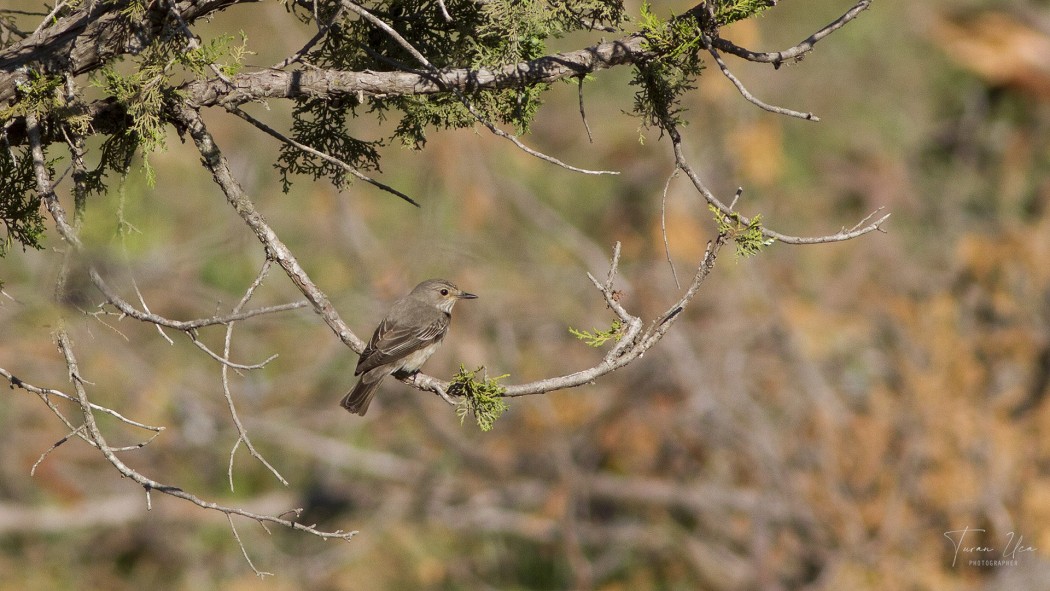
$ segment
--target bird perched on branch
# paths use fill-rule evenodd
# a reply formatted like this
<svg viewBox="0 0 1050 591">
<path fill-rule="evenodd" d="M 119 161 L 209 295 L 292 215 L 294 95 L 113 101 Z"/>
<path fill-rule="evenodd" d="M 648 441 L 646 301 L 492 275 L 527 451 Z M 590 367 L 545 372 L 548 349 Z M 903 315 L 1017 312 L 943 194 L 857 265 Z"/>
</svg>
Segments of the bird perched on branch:
<svg viewBox="0 0 1050 591">
<path fill-rule="evenodd" d="M 364 416 L 380 382 L 388 375 L 403 378 L 416 373 L 441 343 L 447 333 L 451 319 L 451 312 L 456 302 L 461 299 L 475 299 L 476 295 L 462 291 L 451 282 L 441 279 L 430 279 L 419 284 L 408 294 L 395 302 L 386 316 L 377 328 L 361 355 L 355 371 L 355 376 L 361 376 L 358 382 L 341 401 L 341 406 L 349 412 Z M 447 395 L 438 388 L 438 393 L 448 400 Z"/>
</svg>

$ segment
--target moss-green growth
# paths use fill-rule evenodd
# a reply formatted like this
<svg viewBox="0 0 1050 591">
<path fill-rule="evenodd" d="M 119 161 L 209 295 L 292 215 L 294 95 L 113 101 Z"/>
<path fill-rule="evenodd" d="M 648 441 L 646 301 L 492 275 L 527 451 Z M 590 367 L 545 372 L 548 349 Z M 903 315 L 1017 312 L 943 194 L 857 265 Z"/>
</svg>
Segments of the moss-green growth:
<svg viewBox="0 0 1050 591">
<path fill-rule="evenodd" d="M 165 146 L 165 135 L 163 127 L 163 116 L 166 97 L 173 91 L 165 83 L 165 67 L 160 64 L 150 63 L 127 75 L 123 75 L 111 64 L 100 69 L 93 83 L 124 106 L 131 122 L 130 126 L 121 133 L 114 134 L 141 151 L 143 166 L 151 187 L 155 180 L 155 176 L 149 162 L 149 155 Z"/>
<path fill-rule="evenodd" d="M 124 107 L 132 123 L 128 128 L 112 137 L 124 136 L 117 141 L 140 151 L 148 181 L 152 186 L 155 177 L 149 162 L 149 155 L 165 146 L 165 115 L 168 103 L 180 97 L 175 87 L 177 78 L 173 74 L 178 65 L 198 79 L 214 75 L 212 64 L 225 76 L 232 76 L 241 68 L 243 60 L 249 53 L 246 38 L 242 32 L 239 45 L 233 35 L 223 35 L 215 39 L 201 43 L 195 48 L 186 50 L 186 38 L 176 31 L 168 31 L 167 35 L 156 38 L 136 59 L 137 63 L 130 73 L 123 74 L 114 62 L 101 68 L 91 81 Z M 119 162 L 107 162 L 112 168 L 117 169 Z"/>
<path fill-rule="evenodd" d="M 483 2 L 472 0 L 446 0 L 444 4 L 453 20 L 445 20 L 434 0 L 379 0 L 369 4 L 369 12 L 389 25 L 435 68 L 492 68 L 534 59 L 546 53 L 548 40 L 576 30 L 602 26 L 619 26 L 626 18 L 621 0 L 494 0 Z M 528 87 L 478 91 L 407 96 L 365 97 L 331 97 L 327 100 L 301 99 L 293 113 L 293 138 L 316 149 L 325 144 L 340 146 L 345 151 L 330 153 L 344 161 L 361 168 L 375 168 L 374 149 L 388 141 L 418 150 L 424 146 L 429 131 L 474 127 L 480 119 L 496 124 L 513 126 L 517 134 L 525 134 L 536 116 L 546 84 Z M 389 34 L 348 10 L 304 60 L 319 67 L 350 71 L 428 70 L 416 57 Z M 294 173 L 330 177 L 339 187 L 346 183 L 345 171 L 308 154 L 288 149 L 282 151 L 278 165 L 286 190 Z M 369 140 L 357 138 L 346 126 L 363 108 L 381 120 L 390 119 L 396 123 L 390 138 Z M 310 21 L 313 16 L 293 6 L 292 10 L 303 20 Z M 466 98 L 477 117 L 462 102 Z M 320 17 L 330 19 L 331 10 Z"/>
<path fill-rule="evenodd" d="M 714 10 L 715 16 L 718 26 L 722 26 L 751 17 L 769 8 L 775 6 L 777 0 L 720 0 L 714 3 Z"/>
<path fill-rule="evenodd" d="M 61 76 L 49 76 L 34 69 L 27 69 L 25 79 L 17 83 L 17 101 L 0 109 L 0 120 L 8 120 L 14 117 L 31 114 L 44 118 L 53 111 L 63 106 L 64 102 L 59 91 L 64 83 Z"/>
<path fill-rule="evenodd" d="M 582 341 L 587 345 L 594 348 L 601 347 L 610 340 L 614 340 L 618 341 L 622 336 L 624 325 L 619 319 L 615 319 L 609 329 L 605 330 L 594 328 L 594 333 L 569 327 L 569 331 L 573 336 Z"/>
<path fill-rule="evenodd" d="M 473 414 L 479 428 L 486 432 L 492 429 L 494 423 L 509 407 L 504 400 L 503 395 L 506 389 L 497 383 L 510 375 L 508 374 L 490 378 L 483 374 L 480 381 L 475 377 L 485 369 L 480 367 L 473 371 L 467 370 L 462 364 L 456 375 L 452 378 L 448 393 L 461 399 L 456 411 L 462 423 L 468 414 Z"/>
<path fill-rule="evenodd" d="M 695 81 L 704 68 L 701 56 L 704 45 L 703 34 L 715 35 L 717 28 L 752 16 L 774 5 L 775 0 L 707 0 L 713 3 L 714 23 L 700 8 L 676 17 L 672 15 L 665 20 L 654 13 L 649 1 L 642 2 L 638 31 L 645 39 L 645 48 L 654 53 L 654 57 L 636 64 L 631 84 L 638 87 L 635 94 L 634 111 L 642 120 L 642 126 L 656 127 L 664 131 L 685 123 L 681 115 L 680 96 L 695 88 Z"/>
<path fill-rule="evenodd" d="M 199 78 L 205 78 L 214 75 L 211 66 L 215 65 L 221 74 L 228 77 L 236 75 L 242 68 L 245 57 L 254 54 L 247 48 L 247 37 L 243 31 L 240 34 L 240 43 L 236 43 L 236 36 L 224 34 L 215 39 L 200 43 L 198 47 L 182 53 L 177 60 Z"/>
<path fill-rule="evenodd" d="M 757 254 L 776 241 L 771 238 L 767 238 L 763 233 L 763 228 L 761 222 L 761 214 L 756 214 L 745 224 L 740 214 L 735 212 L 727 216 L 713 205 L 709 205 L 718 226 L 718 231 L 734 241 L 736 247 L 736 251 L 739 256 L 747 257 Z"/>
<path fill-rule="evenodd" d="M 634 112 L 641 117 L 643 126 L 655 126 L 663 131 L 683 123 L 680 96 L 695 88 L 695 80 L 704 67 L 698 53 L 702 47 L 700 24 L 694 16 L 672 17 L 665 21 L 653 13 L 647 1 L 641 8 L 640 32 L 645 38 L 645 48 L 656 53 L 655 57 L 636 64 L 633 78 L 630 83 L 638 88 L 635 94 Z"/>
</svg>

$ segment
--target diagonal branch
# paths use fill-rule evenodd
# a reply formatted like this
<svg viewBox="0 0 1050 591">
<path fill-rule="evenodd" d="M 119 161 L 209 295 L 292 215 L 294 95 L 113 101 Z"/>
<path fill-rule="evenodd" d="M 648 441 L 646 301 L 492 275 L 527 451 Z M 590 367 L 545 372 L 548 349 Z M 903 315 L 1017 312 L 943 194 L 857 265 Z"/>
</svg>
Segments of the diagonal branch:
<svg viewBox="0 0 1050 591">
<path fill-rule="evenodd" d="M 89 271 L 89 276 L 95 286 L 105 296 L 107 300 L 123 314 L 137 320 L 181 331 L 192 331 L 209 326 L 223 325 L 261 315 L 277 313 L 301 308 L 311 305 L 304 300 L 243 311 L 238 310 L 229 314 L 184 321 L 170 319 L 148 311 L 139 310 L 120 296 L 101 276 L 93 266 Z"/>
<path fill-rule="evenodd" d="M 17 387 L 31 393 L 35 394 L 46 401 L 51 395 L 74 402 L 78 402 L 75 397 L 55 389 L 35 386 L 18 378 L 5 369 L 0 367 L 0 375 L 7 379 L 13 387 Z M 128 418 L 116 411 L 91 402 L 91 408 L 96 411 L 102 412 L 132 426 L 157 433 L 163 431 L 166 427 L 148 425 Z M 73 429 L 74 434 L 80 435 L 78 429 Z"/>
<path fill-rule="evenodd" d="M 366 344 L 346 325 L 338 314 L 325 293 L 319 289 L 299 263 L 297 259 L 269 225 L 235 178 L 224 155 L 222 154 L 204 123 L 199 112 L 184 105 L 176 114 L 179 123 L 192 137 L 202 157 L 202 163 L 211 173 L 229 203 L 267 249 L 270 257 L 278 264 L 307 299 L 315 310 L 343 342 L 356 352 L 361 352 Z"/>
<path fill-rule="evenodd" d="M 712 56 L 724 76 L 733 84 L 744 99 L 769 112 L 815 122 L 819 122 L 820 118 L 810 112 L 801 112 L 790 109 L 769 104 L 762 101 L 753 95 L 733 73 L 729 70 L 728 66 L 716 49 L 712 46 L 711 41 L 705 34 L 701 36 L 705 48 Z"/>
<path fill-rule="evenodd" d="M 511 397 L 538 394 L 585 385 L 638 359 L 661 339 L 679 315 L 692 300 L 713 268 L 719 251 L 725 242 L 726 237 L 722 235 L 709 244 L 697 268 L 692 281 L 682 297 L 663 314 L 651 322 L 650 327 L 643 332 L 641 319 L 628 313 L 618 302 L 616 294 L 612 287 L 612 279 L 615 274 L 619 248 L 614 249 L 614 256 L 607 281 L 603 284 L 590 275 L 591 280 L 604 297 L 607 303 L 627 326 L 617 345 L 596 366 L 570 374 L 507 387 L 502 396 Z"/>
</svg>

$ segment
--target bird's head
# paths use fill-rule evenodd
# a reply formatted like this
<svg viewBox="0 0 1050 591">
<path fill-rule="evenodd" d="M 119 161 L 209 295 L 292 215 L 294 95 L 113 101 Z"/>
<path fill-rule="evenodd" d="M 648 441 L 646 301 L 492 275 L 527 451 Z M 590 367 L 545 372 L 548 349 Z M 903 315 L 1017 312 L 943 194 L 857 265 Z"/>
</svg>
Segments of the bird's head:
<svg viewBox="0 0 1050 591">
<path fill-rule="evenodd" d="M 478 297 L 474 294 L 463 291 L 449 281 L 441 279 L 430 279 L 419 284 L 412 291 L 413 295 L 433 305 L 446 312 L 450 312 L 457 301 L 461 299 L 474 299 Z"/>
</svg>

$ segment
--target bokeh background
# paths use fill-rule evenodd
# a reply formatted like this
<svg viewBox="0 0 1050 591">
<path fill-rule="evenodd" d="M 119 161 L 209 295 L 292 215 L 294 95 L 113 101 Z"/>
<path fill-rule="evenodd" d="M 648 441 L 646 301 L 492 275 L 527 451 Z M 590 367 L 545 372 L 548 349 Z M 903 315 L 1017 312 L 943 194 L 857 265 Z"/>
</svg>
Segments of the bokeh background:
<svg viewBox="0 0 1050 591">
<path fill-rule="evenodd" d="M 258 579 L 246 562 L 224 516 L 155 493 L 148 513 L 143 493 L 80 441 L 62 445 L 28 475 L 35 461 L 66 432 L 37 398 L 6 388 L 0 410 L 0 589 L 807 589 L 1026 590 L 1050 586 L 1050 69 L 1050 3 L 1042 1 L 879 0 L 858 19 L 819 44 L 802 62 L 777 69 L 728 59 L 733 71 L 764 101 L 819 114 L 819 124 L 773 116 L 744 101 L 714 67 L 688 98 L 688 155 L 714 190 L 725 197 L 744 187 L 740 209 L 784 233 L 816 236 L 852 226 L 877 207 L 893 213 L 884 231 L 833 246 L 773 246 L 753 258 L 735 258 L 727 247 L 701 293 L 672 332 L 640 361 L 585 388 L 519 399 L 488 434 L 460 420 L 438 398 L 393 382 L 384 386 L 365 419 L 346 415 L 336 404 L 351 384 L 355 358 L 310 311 L 243 321 L 234 328 L 233 359 L 250 364 L 278 354 L 266 368 L 232 377 L 233 395 L 253 442 L 290 482 L 284 487 L 241 448 L 233 459 L 234 491 L 226 480 L 236 434 L 223 399 L 219 366 L 176 332 L 170 345 L 153 327 L 113 316 L 88 315 L 101 299 L 82 278 L 61 310 L 50 301 L 61 244 L 0 259 L 0 365 L 33 385 L 70 389 L 50 331 L 64 316 L 94 401 L 168 430 L 147 447 L 121 456 L 137 470 L 206 498 L 271 514 L 303 506 L 305 523 L 361 532 L 348 544 L 235 520 L 252 563 L 275 576 Z M 615 177 L 580 176 L 530 157 L 484 130 L 432 134 L 422 152 L 387 146 L 380 179 L 418 198 L 420 210 L 359 183 L 342 192 L 304 177 L 285 195 L 273 166 L 279 145 L 241 121 L 212 111 L 205 115 L 246 190 L 359 336 L 367 338 L 389 303 L 424 277 L 444 276 L 482 297 L 458 307 L 452 334 L 426 371 L 447 378 L 463 363 L 517 383 L 589 367 L 604 354 L 572 338 L 567 328 L 606 328 L 613 318 L 585 273 L 604 274 L 615 241 L 624 247 L 618 286 L 629 311 L 653 319 L 678 297 L 661 232 L 661 198 L 673 165 L 669 143 L 632 118 L 628 70 L 602 72 L 584 87 L 591 143 L 579 114 L 576 84 L 554 84 L 526 143 L 579 166 L 622 171 Z M 116 233 L 121 190 L 90 203 L 85 230 L 93 259 L 132 300 L 134 279 L 151 310 L 175 319 L 207 316 L 235 305 L 263 261 L 261 248 L 199 166 L 199 156 L 173 134 L 165 152 L 154 155 L 155 187 L 138 171 L 123 184 L 123 217 L 138 230 L 121 240 Z M 793 0 L 724 33 L 740 45 L 767 51 L 792 46 L 849 8 L 846 0 Z M 276 1 L 221 15 L 201 33 L 245 30 L 257 65 L 271 64 L 299 47 L 307 36 Z M 714 229 L 710 213 L 684 178 L 676 178 L 666 195 L 666 237 L 677 274 L 688 279 Z M 252 301 L 260 305 L 299 300 L 291 282 L 274 271 Z M 249 108 L 277 128 L 287 128 L 289 105 L 276 102 Z M 135 444 L 144 435 L 108 420 L 102 427 L 113 444 Z M 363 118 L 352 124 L 366 138 L 388 137 L 391 129 Z M 951 532 L 967 529 L 964 545 L 989 550 L 956 553 Z M 657 13 L 682 12 L 689 2 L 657 2 Z M 201 338 L 220 351 L 224 331 L 210 329 Z M 594 38 L 559 39 L 557 49 L 580 48 Z M 976 559 L 1007 560 L 999 566 L 974 566 Z"/>
</svg>

